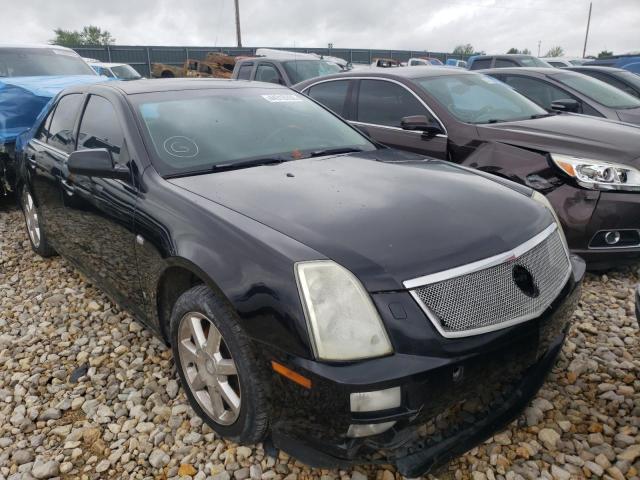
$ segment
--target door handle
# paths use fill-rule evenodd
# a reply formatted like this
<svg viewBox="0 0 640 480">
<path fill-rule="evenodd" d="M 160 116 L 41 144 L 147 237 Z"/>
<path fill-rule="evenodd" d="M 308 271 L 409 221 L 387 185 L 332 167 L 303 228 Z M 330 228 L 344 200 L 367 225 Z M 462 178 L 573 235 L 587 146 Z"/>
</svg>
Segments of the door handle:
<svg viewBox="0 0 640 480">
<path fill-rule="evenodd" d="M 69 196 L 73 195 L 75 192 L 75 187 L 71 184 L 65 179 L 61 179 L 61 183 L 64 190 Z"/>
<path fill-rule="evenodd" d="M 37 163 L 36 162 L 36 154 L 34 153 L 30 154 L 27 157 L 29 163 L 32 167 L 36 167 Z"/>
</svg>

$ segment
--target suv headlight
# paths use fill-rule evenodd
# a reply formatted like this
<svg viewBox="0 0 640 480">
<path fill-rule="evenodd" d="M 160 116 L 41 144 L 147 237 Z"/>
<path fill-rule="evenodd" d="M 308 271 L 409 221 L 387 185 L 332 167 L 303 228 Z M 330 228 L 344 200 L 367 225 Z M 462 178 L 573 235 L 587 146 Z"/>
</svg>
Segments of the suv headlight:
<svg viewBox="0 0 640 480">
<path fill-rule="evenodd" d="M 355 276 L 349 271 L 335 262 L 322 260 L 296 263 L 295 273 L 315 355 L 317 359 L 338 361 L 353 360 L 383 356 L 393 352 L 387 333 L 369 295 Z"/>
<path fill-rule="evenodd" d="M 541 204 L 548 209 L 554 218 L 563 243 L 566 251 L 569 252 L 568 244 L 559 218 L 553 207 L 549 201 L 544 195 L 534 190 L 531 199 Z"/>
<path fill-rule="evenodd" d="M 554 163 L 564 172 L 575 179 L 578 184 L 583 187 L 595 190 L 607 190 L 640 191 L 640 171 L 630 166 L 608 162 L 552 153 L 550 156 Z"/>
</svg>

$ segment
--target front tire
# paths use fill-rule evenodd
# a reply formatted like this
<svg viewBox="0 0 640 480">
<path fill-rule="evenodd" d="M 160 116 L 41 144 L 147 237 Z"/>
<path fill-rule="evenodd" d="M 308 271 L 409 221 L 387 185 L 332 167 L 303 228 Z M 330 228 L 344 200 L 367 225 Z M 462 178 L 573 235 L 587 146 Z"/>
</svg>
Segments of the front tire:
<svg viewBox="0 0 640 480">
<path fill-rule="evenodd" d="M 55 250 L 50 245 L 41 222 L 41 216 L 38 208 L 28 187 L 24 186 L 20 194 L 20 202 L 23 212 L 25 218 L 25 222 L 29 239 L 32 249 L 38 254 L 43 257 L 50 257 L 56 254 Z"/>
<path fill-rule="evenodd" d="M 240 327 L 237 317 L 228 304 L 203 285 L 198 285 L 181 294 L 172 311 L 170 338 L 177 370 L 183 387 L 193 408 L 214 431 L 224 437 L 239 443 L 255 443 L 263 439 L 268 429 L 268 416 L 267 386 L 251 348 L 249 341 Z"/>
</svg>

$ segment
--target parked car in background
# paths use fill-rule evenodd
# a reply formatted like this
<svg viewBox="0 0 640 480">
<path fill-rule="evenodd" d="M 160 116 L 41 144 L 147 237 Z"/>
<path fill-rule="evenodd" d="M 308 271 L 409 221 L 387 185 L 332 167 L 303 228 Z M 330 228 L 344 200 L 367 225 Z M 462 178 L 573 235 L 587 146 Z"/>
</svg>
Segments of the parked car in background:
<svg viewBox="0 0 640 480">
<path fill-rule="evenodd" d="M 302 55 L 300 59 L 261 57 L 244 58 L 236 62 L 231 78 L 241 80 L 252 80 L 289 86 L 307 79 L 334 73 L 342 71 L 341 67 L 334 63 L 316 58 L 306 58 Z"/>
<path fill-rule="evenodd" d="M 588 59 L 576 57 L 543 57 L 539 59 L 543 61 L 554 67 L 559 68 L 577 66 L 581 65 L 589 60 Z"/>
<path fill-rule="evenodd" d="M 446 65 L 450 66 L 454 66 L 462 68 L 468 68 L 468 64 L 466 61 L 458 59 L 449 58 L 446 62 Z"/>
<path fill-rule="evenodd" d="M 554 207 L 564 227 L 570 248 L 587 260 L 590 269 L 600 269 L 640 260 L 640 129 L 634 126 L 583 115 L 550 113 L 503 83 L 491 77 L 459 69 L 414 67 L 383 71 L 351 72 L 307 81 L 294 87 L 339 114 L 377 141 L 392 147 L 419 153 L 475 168 L 532 187 L 545 195 Z"/>
<path fill-rule="evenodd" d="M 640 75 L 640 56 L 636 55 L 620 55 L 602 59 L 591 60 L 582 64 L 586 66 L 603 66 L 621 68 L 635 73 Z"/>
<path fill-rule="evenodd" d="M 258 443 L 268 434 L 277 447 L 314 466 L 339 466 L 349 463 L 395 463 L 404 476 L 417 477 L 474 447 L 513 420 L 529 403 L 553 365 L 567 333 L 584 272 L 584 262 L 568 252 L 555 213 L 544 197 L 528 188 L 449 163 L 377 146 L 327 109 L 291 90 L 265 83 L 198 80 L 113 83 L 65 90 L 27 143 L 21 160 L 21 199 L 32 249 L 44 256 L 58 252 L 172 346 L 177 372 L 192 407 L 218 435 L 242 443 Z"/>
<path fill-rule="evenodd" d="M 501 55 L 477 55 L 471 56 L 468 60 L 468 68 L 471 70 L 476 70 L 490 68 L 526 67 L 532 67 L 551 68 L 551 65 L 550 65 L 539 58 L 531 55 L 519 54 L 505 54 Z"/>
<path fill-rule="evenodd" d="M 93 70 L 100 75 L 103 75 L 111 79 L 124 80 L 126 81 L 142 79 L 143 77 L 130 65 L 122 63 L 114 63 L 92 62 L 89 64 Z"/>
<path fill-rule="evenodd" d="M 0 44 L 0 195 L 14 190 L 15 182 L 15 142 L 18 135 L 30 129 L 38 116 L 55 95 L 66 86 L 77 84 L 104 81 L 104 77 L 98 76 L 80 56 L 70 49 L 54 45 Z"/>
<path fill-rule="evenodd" d="M 440 59 L 433 57 L 420 57 L 416 58 L 410 58 L 407 62 L 407 66 L 418 66 L 439 65 L 443 65 L 443 63 Z"/>
<path fill-rule="evenodd" d="M 400 61 L 395 59 L 389 58 L 374 58 L 369 67 L 380 68 L 393 68 L 402 66 Z"/>
<path fill-rule="evenodd" d="M 578 113 L 636 124 L 640 124 L 640 99 L 595 78 L 576 72 L 556 69 L 520 68 L 504 69 L 483 70 L 482 72 L 504 82 L 548 111 L 558 111 Z"/>
<path fill-rule="evenodd" d="M 640 75 L 634 73 L 624 69 L 600 66 L 581 66 L 568 68 L 570 70 L 587 75 L 602 81 L 640 99 Z"/>
</svg>

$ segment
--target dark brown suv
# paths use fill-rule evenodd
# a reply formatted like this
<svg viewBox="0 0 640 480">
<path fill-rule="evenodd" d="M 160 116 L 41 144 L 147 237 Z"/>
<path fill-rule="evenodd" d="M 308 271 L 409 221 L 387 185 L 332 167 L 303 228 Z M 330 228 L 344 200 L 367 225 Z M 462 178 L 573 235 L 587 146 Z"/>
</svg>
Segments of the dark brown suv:
<svg viewBox="0 0 640 480">
<path fill-rule="evenodd" d="M 494 78 L 465 70 L 443 67 L 410 67 L 381 72 L 354 71 L 305 81 L 294 87 L 345 118 L 374 139 L 385 145 L 459 163 L 527 185 L 545 194 L 555 208 L 565 230 L 571 249 L 585 258 L 592 270 L 640 260 L 640 128 L 598 118 L 566 113 L 550 113 Z"/>
</svg>

